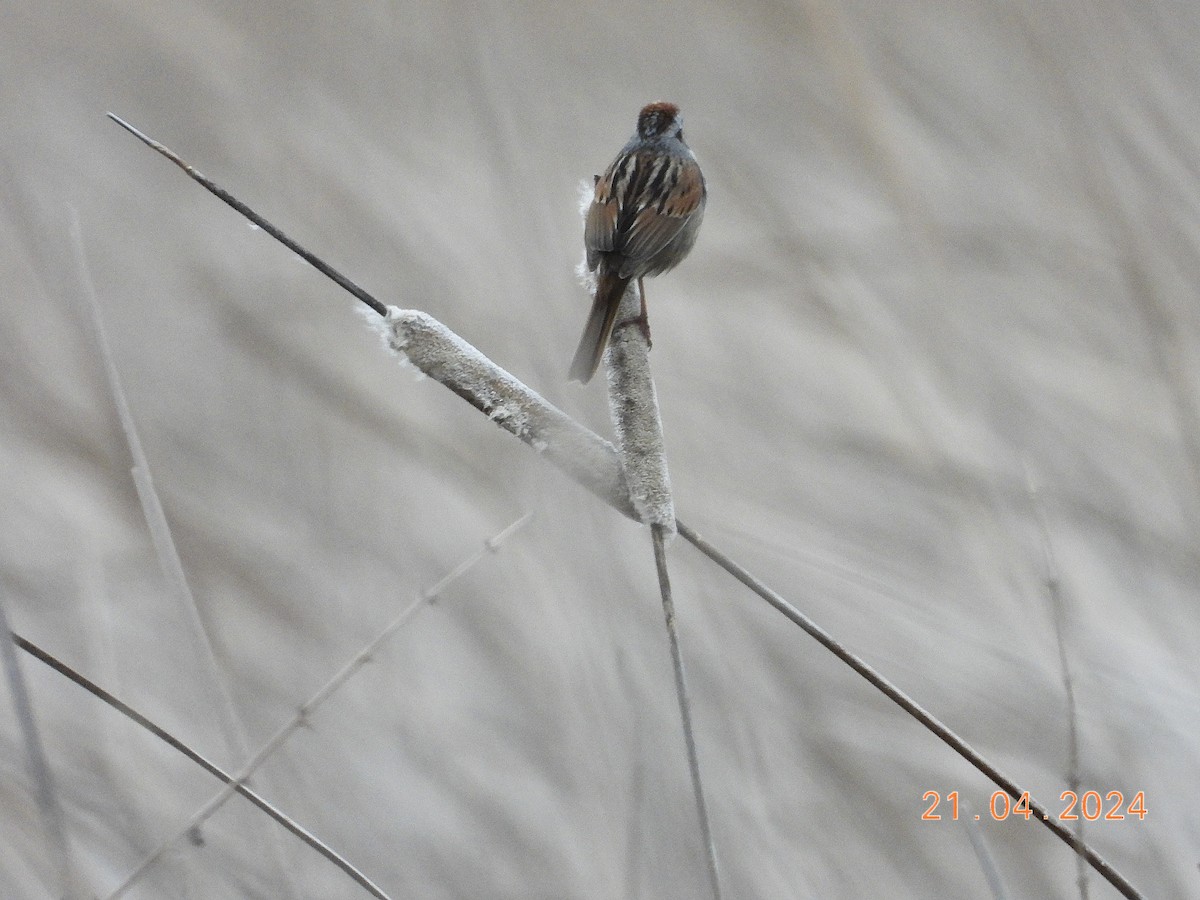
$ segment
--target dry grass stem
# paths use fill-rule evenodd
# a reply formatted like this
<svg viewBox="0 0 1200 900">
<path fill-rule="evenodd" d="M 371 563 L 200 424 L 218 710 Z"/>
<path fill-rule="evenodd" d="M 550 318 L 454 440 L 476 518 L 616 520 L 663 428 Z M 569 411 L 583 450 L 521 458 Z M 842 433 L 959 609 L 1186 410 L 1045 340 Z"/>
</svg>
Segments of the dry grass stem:
<svg viewBox="0 0 1200 900">
<path fill-rule="evenodd" d="M 481 548 L 465 559 L 432 587 L 419 593 L 381 632 L 357 653 L 302 705 L 294 716 L 268 739 L 233 778 L 226 779 L 226 786 L 212 797 L 183 824 L 146 856 L 118 888 L 109 895 L 109 900 L 122 896 L 170 847 L 174 846 L 215 813 L 236 792 L 240 792 L 245 783 L 274 752 L 298 729 L 309 722 L 313 713 L 377 652 L 380 647 L 423 606 L 439 595 L 447 587 L 484 558 L 495 553 L 506 539 L 528 521 L 530 514 L 525 514 L 482 544 Z"/>
<path fill-rule="evenodd" d="M 713 898 L 720 900 L 721 892 L 717 856 L 702 782 L 691 714 L 691 707 L 682 652 L 678 636 L 678 628 L 666 561 L 665 528 L 655 523 L 651 527 L 656 566 L 672 661 L 677 697 L 681 715 L 688 764 Z"/>
<path fill-rule="evenodd" d="M 59 882 L 59 896 L 73 900 L 77 897 L 83 896 L 78 887 L 75 858 L 64 823 L 65 819 L 59 796 L 34 714 L 30 693 L 14 649 L 15 641 L 8 638 L 13 635 L 7 614 L 6 603 L 0 598 L 0 633 L 5 637 L 0 642 L 0 657 L 12 697 L 14 709 L 24 742 L 27 765 L 50 854 L 50 861 Z"/>
<path fill-rule="evenodd" d="M 13 643 L 32 656 L 77 684 L 194 762 L 210 774 L 229 785 L 236 791 L 338 867 L 373 896 L 385 900 L 391 899 L 364 874 L 343 857 L 298 823 L 276 808 L 247 786 L 242 784 L 215 764 L 134 709 L 36 645 L 14 632 L 12 636 Z M 124 885 L 108 896 L 120 896 L 130 885 Z"/>
</svg>

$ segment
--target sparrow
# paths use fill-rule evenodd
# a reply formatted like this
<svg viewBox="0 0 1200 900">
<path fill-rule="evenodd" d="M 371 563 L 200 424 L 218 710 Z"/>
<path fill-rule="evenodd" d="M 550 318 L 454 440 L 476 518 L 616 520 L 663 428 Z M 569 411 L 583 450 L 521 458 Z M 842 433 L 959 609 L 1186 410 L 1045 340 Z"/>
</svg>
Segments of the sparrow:
<svg viewBox="0 0 1200 900">
<path fill-rule="evenodd" d="M 644 106 L 638 117 L 636 131 L 601 177 L 596 177 L 593 197 L 586 217 L 584 237 L 587 267 L 597 278 L 592 308 L 570 370 L 570 378 L 586 384 L 594 376 L 613 329 L 618 308 L 629 282 L 637 278 L 642 299 L 641 322 L 648 329 L 642 278 L 669 271 L 686 257 L 696 241 L 706 202 L 706 183 L 693 152 L 684 141 L 680 111 L 673 103 L 657 102 Z"/>
</svg>

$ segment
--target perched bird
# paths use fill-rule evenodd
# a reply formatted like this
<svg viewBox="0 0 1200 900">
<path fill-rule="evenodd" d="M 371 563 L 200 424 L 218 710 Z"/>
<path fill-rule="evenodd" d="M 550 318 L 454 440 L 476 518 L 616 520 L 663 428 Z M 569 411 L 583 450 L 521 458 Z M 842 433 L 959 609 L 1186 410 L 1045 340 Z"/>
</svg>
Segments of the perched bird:
<svg viewBox="0 0 1200 900">
<path fill-rule="evenodd" d="M 636 131 L 602 176 L 598 176 L 585 225 L 586 260 L 589 270 L 596 273 L 596 290 L 593 305 L 570 370 L 570 378 L 586 384 L 595 374 L 612 331 L 620 302 L 630 281 L 643 278 L 670 270 L 685 258 L 695 243 L 706 203 L 706 184 L 694 154 L 683 140 L 682 119 L 677 105 L 660 102 L 646 105 L 639 114 Z M 645 296 L 642 290 L 642 319 L 645 328 Z"/>
</svg>

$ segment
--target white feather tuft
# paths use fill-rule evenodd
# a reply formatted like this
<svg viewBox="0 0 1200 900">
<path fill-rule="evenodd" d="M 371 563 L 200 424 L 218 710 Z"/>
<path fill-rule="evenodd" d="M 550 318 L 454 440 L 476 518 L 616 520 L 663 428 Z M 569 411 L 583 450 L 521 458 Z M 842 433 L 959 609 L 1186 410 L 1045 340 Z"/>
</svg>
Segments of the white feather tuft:
<svg viewBox="0 0 1200 900">
<path fill-rule="evenodd" d="M 585 179 L 580 181 L 578 188 L 579 194 L 579 211 L 581 218 L 586 219 L 587 214 L 594 196 L 595 190 L 594 184 Z"/>
</svg>

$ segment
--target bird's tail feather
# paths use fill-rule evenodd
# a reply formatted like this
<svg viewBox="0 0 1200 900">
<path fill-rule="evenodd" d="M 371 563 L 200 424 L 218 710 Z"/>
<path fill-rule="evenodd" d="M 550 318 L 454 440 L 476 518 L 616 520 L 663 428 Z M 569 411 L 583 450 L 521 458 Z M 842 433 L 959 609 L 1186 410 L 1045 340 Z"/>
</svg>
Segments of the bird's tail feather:
<svg viewBox="0 0 1200 900">
<path fill-rule="evenodd" d="M 608 276 L 599 279 L 595 298 L 583 334 L 571 365 L 569 378 L 587 384 L 596 373 L 614 326 L 617 312 L 630 279 Z"/>
</svg>

